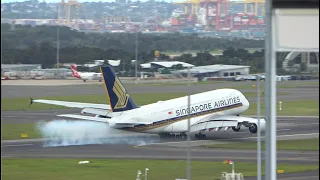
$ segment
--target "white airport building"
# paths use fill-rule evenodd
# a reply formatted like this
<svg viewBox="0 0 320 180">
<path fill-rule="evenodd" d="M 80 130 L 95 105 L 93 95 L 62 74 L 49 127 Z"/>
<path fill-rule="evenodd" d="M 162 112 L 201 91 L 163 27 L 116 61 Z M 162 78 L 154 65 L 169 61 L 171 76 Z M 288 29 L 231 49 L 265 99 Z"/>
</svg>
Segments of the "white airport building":
<svg viewBox="0 0 320 180">
<path fill-rule="evenodd" d="M 1 64 L 1 72 L 18 71 L 30 71 L 36 69 L 41 69 L 42 67 L 42 65 L 40 64 Z"/>
<path fill-rule="evenodd" d="M 250 66 L 229 65 L 218 64 L 214 65 L 202 66 L 194 67 L 190 68 L 190 74 L 201 79 L 207 77 L 233 77 L 239 75 L 249 75 L 250 73 L 249 68 L 250 70 Z M 188 69 L 183 69 L 185 70 L 180 70 L 172 71 L 172 73 L 177 74 L 187 75 L 188 71 Z"/>
<path fill-rule="evenodd" d="M 183 68 L 194 67 L 194 65 L 188 63 L 177 61 L 155 61 L 153 62 L 152 62 L 141 64 L 140 65 L 142 69 L 151 69 L 166 68 L 170 68 L 176 65 L 182 65 Z"/>
</svg>

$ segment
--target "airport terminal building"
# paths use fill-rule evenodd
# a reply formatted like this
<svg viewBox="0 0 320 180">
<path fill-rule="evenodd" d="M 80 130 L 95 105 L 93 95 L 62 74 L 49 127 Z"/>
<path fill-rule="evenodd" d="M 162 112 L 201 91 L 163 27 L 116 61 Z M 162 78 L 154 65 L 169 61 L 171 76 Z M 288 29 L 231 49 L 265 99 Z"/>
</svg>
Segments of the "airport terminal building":
<svg viewBox="0 0 320 180">
<path fill-rule="evenodd" d="M 233 77 L 239 75 L 249 75 L 250 71 L 249 72 L 250 66 L 227 65 L 218 64 L 217 65 L 213 65 L 203 66 L 194 67 L 190 68 L 190 73 L 192 76 L 197 77 L 200 79 L 202 79 L 208 77 L 217 77 L 221 78 L 226 77 Z M 185 70 L 180 70 L 172 71 L 172 73 L 177 74 L 187 75 L 188 71 L 188 69 L 183 69 Z"/>
<path fill-rule="evenodd" d="M 40 64 L 1 64 L 1 72 L 16 71 L 30 71 L 36 69 L 41 69 L 42 67 L 42 65 Z"/>
</svg>

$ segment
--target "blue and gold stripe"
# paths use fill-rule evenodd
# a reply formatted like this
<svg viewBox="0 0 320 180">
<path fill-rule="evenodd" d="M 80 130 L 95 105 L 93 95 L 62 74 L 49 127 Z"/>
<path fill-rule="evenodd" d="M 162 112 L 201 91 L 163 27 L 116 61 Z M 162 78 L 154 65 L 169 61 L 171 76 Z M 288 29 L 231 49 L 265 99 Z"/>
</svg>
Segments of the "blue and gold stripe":
<svg viewBox="0 0 320 180">
<path fill-rule="evenodd" d="M 175 117 L 159 121 L 155 122 L 152 124 L 146 125 L 144 124 L 136 125 L 133 127 L 126 127 L 122 128 L 123 130 L 139 132 L 145 131 L 161 127 L 169 125 L 183 120 L 188 119 L 188 114 L 183 116 L 177 117 Z M 242 103 L 239 103 L 235 104 L 218 108 L 208 110 L 200 112 L 190 114 L 190 118 L 193 118 L 209 114 L 214 113 L 221 112 L 221 111 L 233 109 L 243 106 L 243 104 Z"/>
</svg>

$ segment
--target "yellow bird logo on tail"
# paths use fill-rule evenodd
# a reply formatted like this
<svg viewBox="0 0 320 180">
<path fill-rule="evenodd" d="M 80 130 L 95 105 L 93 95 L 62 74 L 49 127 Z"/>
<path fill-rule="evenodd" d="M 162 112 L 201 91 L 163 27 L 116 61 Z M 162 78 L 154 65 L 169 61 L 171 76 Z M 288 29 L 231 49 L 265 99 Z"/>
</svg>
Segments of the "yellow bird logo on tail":
<svg viewBox="0 0 320 180">
<path fill-rule="evenodd" d="M 114 108 L 115 109 L 125 108 L 127 105 L 129 99 L 129 95 L 126 93 L 125 89 L 121 83 L 120 82 L 118 78 L 115 78 L 114 87 L 113 85 L 113 90 L 116 95 L 118 99 L 118 100 Z"/>
</svg>

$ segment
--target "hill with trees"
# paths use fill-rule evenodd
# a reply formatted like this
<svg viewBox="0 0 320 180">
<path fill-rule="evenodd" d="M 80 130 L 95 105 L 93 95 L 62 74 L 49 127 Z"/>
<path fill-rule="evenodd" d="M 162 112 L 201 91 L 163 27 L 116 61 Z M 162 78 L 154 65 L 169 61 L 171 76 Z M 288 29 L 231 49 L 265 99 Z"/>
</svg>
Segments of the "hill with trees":
<svg viewBox="0 0 320 180">
<path fill-rule="evenodd" d="M 199 37 L 195 34 L 189 35 L 183 35 L 178 33 L 158 35 L 150 34 L 144 34 L 138 33 L 139 45 L 139 63 L 144 63 L 153 61 L 154 57 L 154 50 L 160 51 L 159 60 L 170 60 L 187 62 L 199 66 L 203 65 L 222 64 L 247 65 L 252 66 L 252 72 L 264 71 L 264 51 L 249 52 L 246 48 L 264 48 L 264 40 L 232 39 L 234 40 L 205 37 L 207 38 Z M 59 27 L 60 36 L 59 61 L 62 63 L 74 63 L 83 64 L 96 59 L 122 59 L 121 68 L 128 71 L 132 68 L 131 64 L 131 60 L 135 59 L 135 50 L 136 34 L 132 33 L 89 33 L 79 32 L 66 27 Z M 54 66 L 56 62 L 57 46 L 57 27 L 47 26 L 38 26 L 34 27 L 26 26 L 15 26 L 14 30 L 11 29 L 9 24 L 1 24 L 1 32 L 3 47 L 3 63 L 12 64 L 16 63 L 31 64 L 42 64 L 44 68 L 49 68 Z M 185 52 L 187 51 L 200 52 L 193 56 L 189 53 L 185 53 L 180 56 L 171 59 L 168 55 L 161 53 L 167 51 Z M 219 49 L 223 50 L 223 56 L 212 56 L 209 52 L 215 49 Z M 279 61 L 278 67 L 282 67 L 282 61 Z"/>
</svg>

